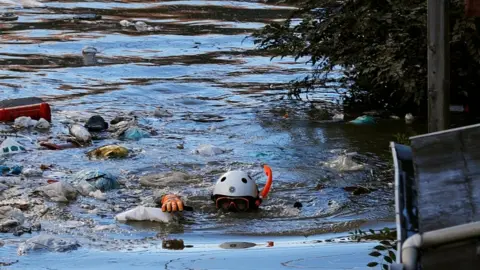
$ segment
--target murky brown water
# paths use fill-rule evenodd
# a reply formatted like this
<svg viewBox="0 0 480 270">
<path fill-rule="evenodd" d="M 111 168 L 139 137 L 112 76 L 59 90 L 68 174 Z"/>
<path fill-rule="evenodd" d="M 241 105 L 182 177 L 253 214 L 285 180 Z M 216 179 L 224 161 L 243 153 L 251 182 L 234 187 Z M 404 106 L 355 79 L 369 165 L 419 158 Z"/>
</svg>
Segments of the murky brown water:
<svg viewBox="0 0 480 270">
<path fill-rule="evenodd" d="M 309 103 L 284 99 L 286 83 L 309 72 L 310 67 L 291 59 L 273 60 L 255 51 L 249 33 L 269 22 L 285 18 L 293 11 L 291 7 L 269 5 L 253 1 L 44 1 L 47 7 L 30 9 L 11 9 L 20 18 L 13 22 L 0 22 L 0 98 L 40 96 L 52 104 L 53 110 L 53 134 L 67 133 L 65 122 L 73 120 L 83 122 L 92 114 L 99 114 L 111 121 L 119 112 L 136 112 L 144 123 L 157 130 L 158 136 L 136 142 L 120 142 L 124 146 L 139 153 L 132 159 L 108 161 L 89 160 L 84 153 L 94 147 L 56 151 L 34 151 L 9 158 L 4 164 L 26 164 L 36 166 L 53 163 L 57 170 L 74 172 L 86 168 L 99 168 L 118 172 L 125 177 L 135 178 L 143 174 L 181 169 L 202 177 L 202 182 L 192 186 L 173 186 L 169 191 L 179 191 L 189 198 L 196 211 L 187 214 L 185 223 L 174 225 L 130 224 L 121 226 L 117 232 L 100 236 L 87 228 L 61 229 L 63 223 L 44 221 L 45 231 L 66 233 L 81 238 L 93 248 L 116 249 L 125 244 L 121 239 L 128 239 L 134 244 L 148 244 L 144 237 L 159 234 L 166 236 L 193 239 L 201 235 L 206 242 L 219 236 L 238 235 L 314 235 L 335 231 L 347 231 L 367 221 L 392 220 L 394 212 L 390 175 L 379 174 L 390 157 L 388 143 L 396 132 L 406 132 L 412 128 L 401 121 L 382 121 L 373 126 L 355 126 L 342 123 L 322 123 L 308 118 Z M 260 166 L 263 162 L 269 164 L 274 172 L 274 185 L 270 196 L 259 213 L 242 215 L 222 215 L 215 211 L 208 200 L 213 183 L 222 171 L 232 168 L 249 170 L 261 185 L 265 180 Z M 339 149 L 357 152 L 368 169 L 353 173 L 343 173 L 322 167 L 320 163 L 336 157 Z M 83 198 L 76 204 L 64 207 L 77 218 L 88 219 L 95 224 L 114 224 L 112 213 L 102 216 L 83 213 L 78 206 L 86 203 L 102 208 L 104 203 Z M 201 157 L 191 152 L 202 144 L 211 144 L 232 150 L 228 153 L 212 157 Z M 356 185 L 375 187 L 374 192 L 357 197 L 341 188 Z M 86 63 L 81 50 L 87 46 L 95 47 L 98 51 L 96 63 Z M 122 27 L 121 20 L 145 21 L 151 28 L 141 32 L 134 26 Z M 335 100 L 337 94 L 327 91 L 310 94 L 310 99 Z M 174 113 L 170 118 L 155 118 L 152 113 L 158 105 Z M 213 114 L 226 119 L 219 122 L 197 121 L 204 114 Z M 89 20 L 73 19 L 82 14 L 100 14 L 101 19 Z M 151 196 L 155 191 L 143 188 L 141 196 Z M 295 201 L 303 202 L 302 211 L 292 207 Z M 96 141 L 96 146 L 118 141 Z M 185 149 L 177 149 L 178 143 L 184 143 Z"/>
</svg>

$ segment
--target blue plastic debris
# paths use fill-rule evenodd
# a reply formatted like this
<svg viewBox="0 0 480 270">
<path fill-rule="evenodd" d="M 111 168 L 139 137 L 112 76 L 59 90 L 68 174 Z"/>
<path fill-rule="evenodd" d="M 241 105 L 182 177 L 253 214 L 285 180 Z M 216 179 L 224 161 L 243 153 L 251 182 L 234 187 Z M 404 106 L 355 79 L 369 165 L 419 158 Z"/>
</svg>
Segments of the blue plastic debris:
<svg viewBox="0 0 480 270">
<path fill-rule="evenodd" d="M 0 173 L 1 175 L 5 174 L 10 171 L 10 168 L 6 166 L 0 165 Z"/>
<path fill-rule="evenodd" d="M 85 181 L 92 185 L 95 189 L 99 189 L 103 192 L 118 188 L 119 184 L 116 177 L 113 175 L 111 173 L 99 170 L 83 170 L 76 173 L 73 177 L 72 181 L 74 185 L 79 183 Z"/>
<path fill-rule="evenodd" d="M 0 175 L 18 175 L 22 173 L 23 167 L 21 166 L 16 165 L 12 167 L 4 166 L 5 165 L 0 165 Z"/>
<path fill-rule="evenodd" d="M 142 128 L 135 127 L 131 127 L 127 129 L 124 134 L 124 138 L 127 140 L 139 140 L 143 138 L 147 138 L 151 136 L 150 135 L 147 131 L 140 129 Z"/>
<path fill-rule="evenodd" d="M 24 166 L 20 166 L 16 165 L 12 167 L 10 173 L 14 175 L 18 175 L 22 173 L 23 167 Z"/>
<path fill-rule="evenodd" d="M 136 120 L 138 121 L 137 122 L 141 125 L 145 126 L 149 126 L 152 125 L 152 120 L 145 118 L 140 118 Z"/>
<path fill-rule="evenodd" d="M 375 119 L 373 117 L 364 115 L 359 117 L 358 117 L 355 119 L 349 122 L 349 123 L 358 124 L 373 124 L 375 123 Z"/>
</svg>

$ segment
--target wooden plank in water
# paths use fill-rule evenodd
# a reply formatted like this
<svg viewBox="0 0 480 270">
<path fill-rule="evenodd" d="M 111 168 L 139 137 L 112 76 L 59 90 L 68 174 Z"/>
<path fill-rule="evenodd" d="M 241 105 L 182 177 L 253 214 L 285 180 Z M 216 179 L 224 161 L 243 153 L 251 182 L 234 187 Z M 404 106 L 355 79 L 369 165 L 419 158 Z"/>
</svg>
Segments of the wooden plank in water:
<svg viewBox="0 0 480 270">
<path fill-rule="evenodd" d="M 416 184 L 418 192 L 418 199 L 419 231 L 424 232 L 462 224 L 474 221 L 480 221 L 480 125 L 473 125 L 464 127 L 426 134 L 410 138 L 414 161 Z"/>
</svg>

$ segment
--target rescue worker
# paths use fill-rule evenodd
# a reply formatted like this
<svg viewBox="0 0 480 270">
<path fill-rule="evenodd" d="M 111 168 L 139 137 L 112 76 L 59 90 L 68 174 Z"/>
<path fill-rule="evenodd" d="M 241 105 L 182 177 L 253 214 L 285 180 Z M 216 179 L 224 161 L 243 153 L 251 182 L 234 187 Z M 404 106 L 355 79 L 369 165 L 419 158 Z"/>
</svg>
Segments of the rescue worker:
<svg viewBox="0 0 480 270">
<path fill-rule="evenodd" d="M 270 190 L 272 183 L 272 172 L 270 167 L 264 164 L 264 171 L 267 176 L 267 182 L 264 188 L 260 192 L 256 183 L 246 172 L 237 170 L 227 172 L 218 179 L 215 185 L 211 198 L 217 209 L 234 212 L 241 212 L 250 211 L 258 209 L 264 198 L 266 198 Z M 185 206 L 180 196 L 173 194 L 165 194 L 161 200 L 161 207 L 163 212 L 170 212 L 183 211 Z"/>
</svg>

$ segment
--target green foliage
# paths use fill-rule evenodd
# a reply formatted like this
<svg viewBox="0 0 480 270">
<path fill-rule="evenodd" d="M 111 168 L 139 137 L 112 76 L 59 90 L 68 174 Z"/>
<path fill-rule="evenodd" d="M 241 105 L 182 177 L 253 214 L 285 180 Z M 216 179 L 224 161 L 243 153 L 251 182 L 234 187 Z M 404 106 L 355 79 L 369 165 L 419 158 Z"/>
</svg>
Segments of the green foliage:
<svg viewBox="0 0 480 270">
<path fill-rule="evenodd" d="M 421 0 L 402 1 L 398 0 L 307 0 L 295 2 L 299 8 L 290 19 L 280 23 L 271 23 L 253 34 L 256 43 L 260 49 L 268 51 L 274 57 L 294 56 L 297 60 L 306 56 L 309 63 L 315 67 L 314 72 L 302 80 L 293 82 L 289 95 L 299 97 L 300 92 L 325 87 L 344 88 L 349 89 L 350 95 L 346 102 L 367 104 L 372 108 L 392 110 L 402 107 L 407 111 L 425 103 L 427 86 L 427 1 Z M 452 0 L 450 5 L 451 43 L 451 83 L 453 96 L 460 91 L 474 89 L 480 68 L 480 36 L 477 30 L 480 26 L 478 18 L 464 18 L 464 1 Z M 296 18 L 300 19 L 300 23 L 294 24 Z M 332 73 L 343 76 L 332 77 Z"/>
<path fill-rule="evenodd" d="M 352 240 L 360 242 L 362 240 L 379 240 L 379 245 L 373 246 L 373 251 L 369 253 L 369 256 L 375 257 L 377 261 L 372 261 L 367 264 L 368 267 L 373 267 L 380 266 L 384 269 L 388 269 L 388 264 L 391 264 L 396 261 L 396 254 L 395 252 L 397 248 L 396 232 L 389 229 L 390 228 L 385 227 L 384 229 L 376 231 L 371 229 L 367 232 L 357 229 L 353 232 L 350 232 L 351 236 L 350 237 Z"/>
<path fill-rule="evenodd" d="M 406 133 L 397 133 L 393 135 L 395 142 L 400 144 L 407 145 L 411 145 L 410 137 L 412 137 L 418 135 L 417 133 L 413 131 L 410 131 Z"/>
<path fill-rule="evenodd" d="M 363 231 L 361 229 L 357 229 L 353 232 L 349 232 L 351 240 L 359 242 L 363 240 L 379 240 L 381 245 L 383 241 L 392 241 L 396 239 L 396 232 L 395 230 L 391 230 L 387 227 L 384 228 L 384 229 L 376 231 L 371 229 L 370 228 L 369 232 Z"/>
<path fill-rule="evenodd" d="M 395 142 L 401 144 L 406 145 L 410 145 L 411 143 L 408 135 L 407 135 L 403 133 L 398 133 L 394 135 L 395 139 Z"/>
<path fill-rule="evenodd" d="M 371 252 L 369 255 L 377 259 L 377 261 L 375 262 L 371 262 L 366 266 L 373 267 L 379 265 L 381 265 L 383 269 L 388 269 L 388 264 L 393 264 L 396 260 L 396 256 L 395 252 L 397 248 L 396 245 L 396 241 L 386 240 L 380 241 L 380 245 L 375 246 L 374 249 L 375 251 Z"/>
</svg>

